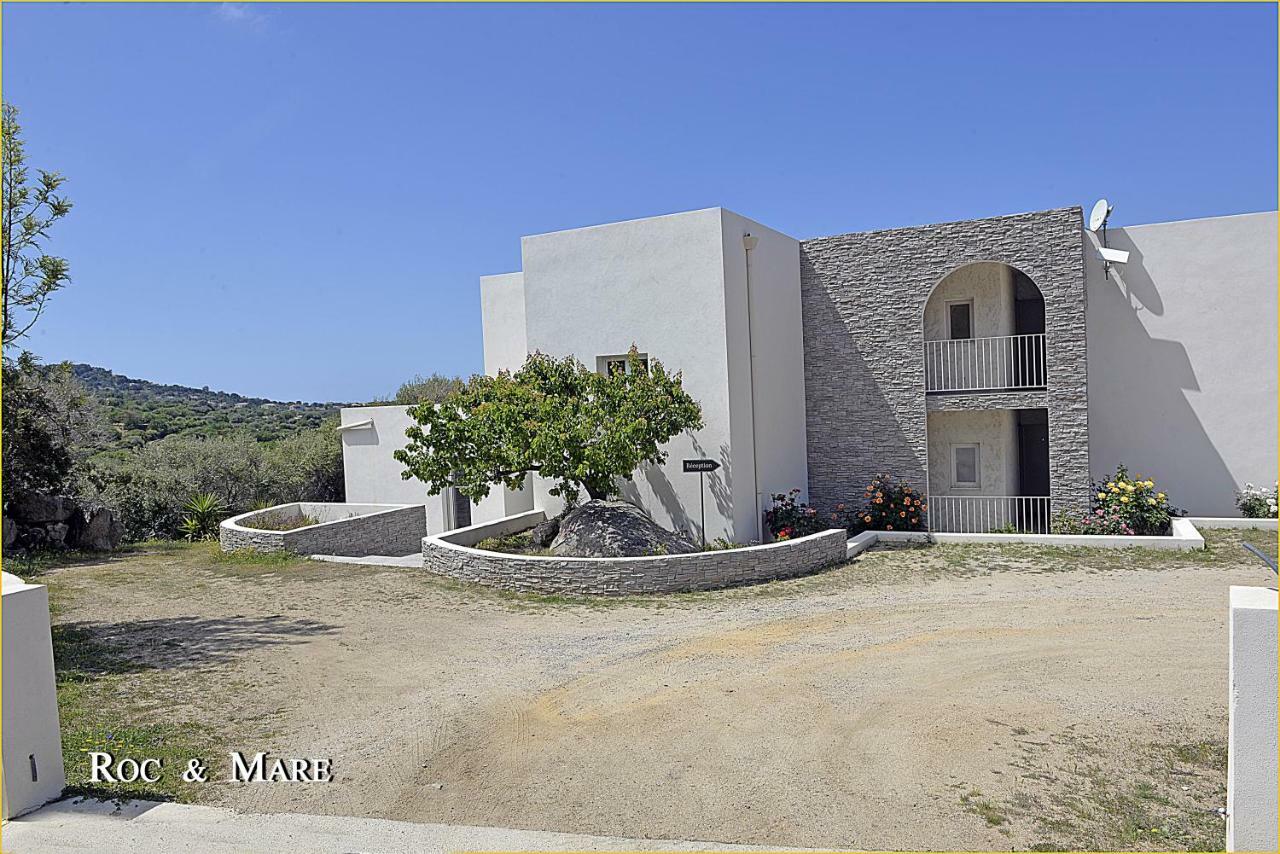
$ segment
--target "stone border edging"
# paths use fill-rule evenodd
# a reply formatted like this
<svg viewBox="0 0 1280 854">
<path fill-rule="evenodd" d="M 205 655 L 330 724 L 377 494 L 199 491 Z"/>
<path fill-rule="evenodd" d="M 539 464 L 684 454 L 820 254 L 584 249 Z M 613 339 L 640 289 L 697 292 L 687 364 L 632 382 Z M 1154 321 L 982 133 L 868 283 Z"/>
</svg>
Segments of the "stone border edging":
<svg viewBox="0 0 1280 854">
<path fill-rule="evenodd" d="M 1172 532 L 1170 536 L 1078 535 L 1047 534 L 955 533 L 865 531 L 847 541 L 846 556 L 850 558 L 864 551 L 879 542 L 914 542 L 948 544 L 1004 544 L 1017 543 L 1064 547 L 1121 548 L 1140 548 L 1156 550 L 1201 550 L 1205 548 L 1204 540 L 1190 519 L 1181 516 L 1172 520 Z"/>
<path fill-rule="evenodd" d="M 634 594 L 703 591 L 793 577 L 809 574 L 846 560 L 845 530 L 833 529 L 801 538 L 762 545 L 685 554 L 611 558 L 586 558 L 500 553 L 472 547 L 485 538 L 524 531 L 546 518 L 541 509 L 422 538 L 423 567 L 428 571 L 454 579 L 523 592 L 620 596 Z"/>
<path fill-rule="evenodd" d="M 416 551 L 426 527 L 426 505 L 374 504 L 349 504 L 341 502 L 292 502 L 241 514 L 222 522 L 219 527 L 219 541 L 222 551 L 253 549 L 260 552 L 286 551 L 301 555 L 322 554 L 359 557 L 368 555 L 393 553 L 410 554 Z M 296 507 L 305 512 L 364 508 L 369 511 L 286 531 L 275 531 L 252 528 L 240 523 L 256 515 Z"/>
</svg>

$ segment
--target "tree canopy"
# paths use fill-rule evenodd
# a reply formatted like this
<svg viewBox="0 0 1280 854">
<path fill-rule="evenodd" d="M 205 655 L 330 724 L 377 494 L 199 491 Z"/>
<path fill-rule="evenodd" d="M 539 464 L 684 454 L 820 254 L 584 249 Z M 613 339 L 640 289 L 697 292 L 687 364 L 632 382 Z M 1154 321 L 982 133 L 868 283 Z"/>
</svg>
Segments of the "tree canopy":
<svg viewBox="0 0 1280 854">
<path fill-rule="evenodd" d="M 409 441 L 394 457 L 407 467 L 401 476 L 423 480 L 433 495 L 450 486 L 474 502 L 488 495 L 493 484 L 520 489 L 531 471 L 555 483 L 549 491 L 574 505 L 584 488 L 591 498 L 606 498 L 616 493 L 616 479 L 629 479 L 640 464 L 661 464 L 668 455 L 662 446 L 680 432 L 702 428 L 701 407 L 683 388 L 681 373 L 669 374 L 657 359 L 646 364 L 632 347 L 627 370 L 604 375 L 590 370 L 571 356 L 561 360 L 539 353 L 532 354 L 520 370 L 473 378 L 436 405 L 423 403 L 408 410 L 417 423 L 406 431 Z"/>
</svg>

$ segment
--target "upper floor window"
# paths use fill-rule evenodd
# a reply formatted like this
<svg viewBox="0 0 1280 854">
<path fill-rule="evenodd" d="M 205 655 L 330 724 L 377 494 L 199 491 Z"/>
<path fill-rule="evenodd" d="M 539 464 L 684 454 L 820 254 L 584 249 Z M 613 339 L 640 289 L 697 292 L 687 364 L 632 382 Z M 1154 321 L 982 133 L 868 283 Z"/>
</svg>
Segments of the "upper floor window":
<svg viewBox="0 0 1280 854">
<path fill-rule="evenodd" d="M 626 353 L 621 355 L 597 356 L 597 372 L 610 376 L 628 374 L 632 373 L 631 361 Z M 648 355 L 640 352 L 637 356 L 640 369 L 647 372 L 649 365 Z"/>
<path fill-rule="evenodd" d="M 970 339 L 974 337 L 972 324 L 973 304 L 972 300 L 947 302 L 947 309 L 949 338 L 953 340 Z"/>
</svg>

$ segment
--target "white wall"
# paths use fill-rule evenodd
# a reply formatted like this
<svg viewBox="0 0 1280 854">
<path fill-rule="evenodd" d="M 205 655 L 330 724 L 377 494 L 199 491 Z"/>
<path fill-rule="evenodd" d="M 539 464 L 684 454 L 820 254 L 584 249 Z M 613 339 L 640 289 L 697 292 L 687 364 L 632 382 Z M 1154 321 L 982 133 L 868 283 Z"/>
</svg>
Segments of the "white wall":
<svg viewBox="0 0 1280 854">
<path fill-rule="evenodd" d="M 704 210 L 527 237 L 522 242 L 528 348 L 557 356 L 574 355 L 586 365 L 595 366 L 597 356 L 625 353 L 633 344 L 671 370 L 682 370 L 685 390 L 701 403 L 705 426 L 696 436 L 678 436 L 669 443 L 669 464 L 638 472 L 622 494 L 646 509 L 661 525 L 692 531 L 698 527 L 698 477 L 680 472 L 682 458 L 704 457 L 719 460 L 725 467 L 707 477 L 707 537 L 752 538 L 755 530 L 740 530 L 734 516 L 735 481 L 742 460 L 732 445 L 728 371 L 722 221 L 720 209 Z M 550 485 L 538 479 L 535 506 L 556 514 L 561 504 L 546 493 Z"/>
<path fill-rule="evenodd" d="M 368 406 L 341 408 L 341 425 L 350 425 L 372 419 L 372 426 L 341 431 L 346 501 L 355 504 L 426 504 L 427 532 L 438 533 L 447 529 L 451 511 L 446 493 L 430 497 L 426 484 L 416 478 L 404 479 L 400 476 L 405 467 L 392 456 L 394 452 L 407 445 L 406 429 L 413 423 L 406 406 Z"/>
<path fill-rule="evenodd" d="M 929 494 L 934 495 L 1018 495 L 1019 489 L 1017 443 L 1017 415 L 1015 410 L 981 410 L 977 411 L 935 411 L 928 414 Z M 952 444 L 979 443 L 980 486 L 976 488 L 954 486 L 952 482 Z"/>
<path fill-rule="evenodd" d="M 1107 279 L 1095 251 L 1086 243 L 1090 466 L 1095 477 L 1106 474 L 1122 461 L 1133 471 L 1155 479 L 1174 504 L 1198 516 L 1237 516 L 1233 491 L 1246 482 L 1271 485 L 1277 473 L 1277 214 L 1263 213 L 1110 229 L 1110 245 L 1131 252 L 1129 263 L 1115 266 Z"/>
<path fill-rule="evenodd" d="M 523 273 L 518 272 L 480 277 L 484 366 L 485 373 L 492 376 L 503 370 L 515 371 L 523 365 L 528 354 Z"/>
<path fill-rule="evenodd" d="M 1229 655 L 1229 722 L 1226 851 L 1277 851 L 1277 823 L 1280 813 L 1277 808 L 1277 591 L 1268 588 L 1232 586 L 1230 590 Z"/>
<path fill-rule="evenodd" d="M 3 734 L 3 791 L 0 818 L 8 819 L 36 808 L 60 796 L 65 780 L 61 743 L 47 591 L 45 586 L 26 583 L 5 572 L 2 578 L 2 670 L 3 719 L 0 724 Z M 32 760 L 34 760 L 37 780 L 32 780 Z"/>
<path fill-rule="evenodd" d="M 526 316 L 523 272 L 480 277 L 485 374 L 492 376 L 503 370 L 515 372 L 523 365 L 529 353 L 526 331 Z M 534 490 L 531 482 L 523 490 L 510 490 L 500 485 L 493 486 L 489 495 L 472 506 L 472 523 L 488 522 L 533 509 Z"/>
<path fill-rule="evenodd" d="M 722 219 L 732 443 L 735 452 L 734 513 L 736 529 L 751 533 L 739 539 L 760 539 L 759 514 L 770 505 L 769 495 L 799 488 L 807 501 L 807 447 L 799 256 L 799 241 L 723 208 Z M 755 248 L 747 252 L 742 241 L 746 233 L 756 238 Z"/>
</svg>

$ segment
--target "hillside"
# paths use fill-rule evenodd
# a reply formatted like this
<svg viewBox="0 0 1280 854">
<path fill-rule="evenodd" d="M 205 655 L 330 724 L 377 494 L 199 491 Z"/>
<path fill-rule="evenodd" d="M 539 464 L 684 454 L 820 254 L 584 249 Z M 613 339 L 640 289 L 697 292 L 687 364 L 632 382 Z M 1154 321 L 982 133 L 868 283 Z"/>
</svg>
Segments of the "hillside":
<svg viewBox="0 0 1280 854">
<path fill-rule="evenodd" d="M 97 400 L 104 419 L 119 431 L 118 447 L 127 447 L 173 434 L 211 436 L 245 429 L 262 441 L 277 439 L 300 430 L 317 427 L 325 418 L 338 415 L 339 403 L 282 402 L 201 388 L 156 383 L 132 378 L 93 365 L 73 364 L 72 369 L 75 376 Z"/>
</svg>

